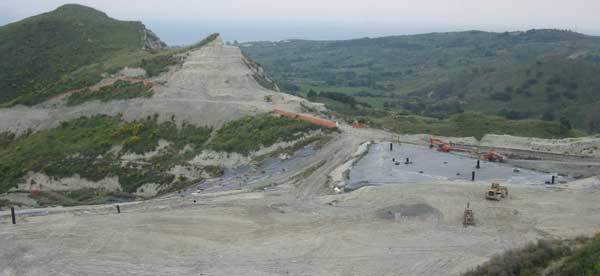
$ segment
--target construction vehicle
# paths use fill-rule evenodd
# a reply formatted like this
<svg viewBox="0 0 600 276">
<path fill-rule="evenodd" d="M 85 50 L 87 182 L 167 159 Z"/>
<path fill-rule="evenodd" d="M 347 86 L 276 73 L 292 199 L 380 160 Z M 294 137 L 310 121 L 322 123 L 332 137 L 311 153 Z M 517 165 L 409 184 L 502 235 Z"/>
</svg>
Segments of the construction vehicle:
<svg viewBox="0 0 600 276">
<path fill-rule="evenodd" d="M 492 151 L 485 153 L 483 156 L 485 160 L 492 162 L 502 162 L 506 160 L 506 157 L 503 155 L 499 153 L 494 151 Z"/>
<path fill-rule="evenodd" d="M 467 203 L 467 206 L 464 212 L 463 219 L 463 226 L 465 227 L 470 226 L 474 226 L 475 224 L 474 217 L 474 213 L 469 207 L 469 205 L 471 204 Z"/>
<path fill-rule="evenodd" d="M 437 150 L 440 151 L 446 152 L 450 152 L 452 149 L 451 145 L 442 141 L 441 139 L 437 138 L 430 137 L 429 141 L 430 145 L 430 149 L 431 148 L 437 147 Z"/>
<path fill-rule="evenodd" d="M 486 193 L 486 199 L 499 201 L 503 198 L 509 197 L 508 196 L 508 188 L 497 183 L 492 183 L 490 188 Z"/>
</svg>

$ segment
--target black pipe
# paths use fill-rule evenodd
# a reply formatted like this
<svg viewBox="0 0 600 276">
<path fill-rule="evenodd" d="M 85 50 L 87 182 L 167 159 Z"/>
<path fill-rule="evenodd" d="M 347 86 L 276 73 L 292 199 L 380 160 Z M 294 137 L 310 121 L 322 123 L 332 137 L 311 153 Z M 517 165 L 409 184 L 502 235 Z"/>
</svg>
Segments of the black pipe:
<svg viewBox="0 0 600 276">
<path fill-rule="evenodd" d="M 390 151 L 393 151 L 393 143 L 390 143 Z"/>
<path fill-rule="evenodd" d="M 472 181 L 475 181 L 475 171 L 472 171 Z"/>
<path fill-rule="evenodd" d="M 118 205 L 116 205 L 117 211 L 119 214 L 121 213 L 120 208 L 120 206 Z"/>
<path fill-rule="evenodd" d="M 556 176 L 552 175 L 551 182 L 553 184 L 555 184 L 555 177 Z"/>
<path fill-rule="evenodd" d="M 13 223 L 13 225 L 16 224 L 16 220 L 14 207 L 11 207 L 12 225 Z"/>
<path fill-rule="evenodd" d="M 406 158 L 406 163 L 404 164 L 410 164 L 409 158 Z"/>
<path fill-rule="evenodd" d="M 477 163 L 476 168 L 479 169 L 480 169 L 480 160 L 477 160 Z"/>
</svg>

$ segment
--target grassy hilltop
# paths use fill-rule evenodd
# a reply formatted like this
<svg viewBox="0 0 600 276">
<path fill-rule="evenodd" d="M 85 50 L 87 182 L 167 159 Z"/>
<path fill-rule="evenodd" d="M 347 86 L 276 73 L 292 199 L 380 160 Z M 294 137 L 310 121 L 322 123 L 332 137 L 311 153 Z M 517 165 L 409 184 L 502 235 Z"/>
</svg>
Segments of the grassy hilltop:
<svg viewBox="0 0 600 276">
<path fill-rule="evenodd" d="M 177 54 L 205 44 L 215 39 L 219 34 L 214 34 L 194 45 L 180 49 L 166 48 L 163 42 L 156 37 L 140 22 L 121 21 L 110 18 L 103 12 L 84 6 L 69 4 L 50 12 L 28 18 L 21 21 L 0 27 L 0 57 L 3 61 L 0 65 L 0 108 L 19 104 L 32 105 L 39 103 L 53 96 L 75 89 L 82 89 L 95 84 L 108 74 L 113 74 L 125 67 L 140 67 L 146 70 L 146 77 L 154 77 L 167 70 L 168 66 L 175 65 L 180 61 Z"/>
<path fill-rule="evenodd" d="M 111 19 L 106 14 L 88 7 L 76 5 L 65 5 L 51 12 L 28 18 L 21 21 L 0 27 L 0 57 L 3 61 L 0 65 L 0 103 L 30 97 L 31 94 L 41 92 L 48 86 L 58 81 L 83 66 L 99 62 L 123 53 L 142 50 L 144 25 L 139 22 L 128 22 Z"/>
</svg>

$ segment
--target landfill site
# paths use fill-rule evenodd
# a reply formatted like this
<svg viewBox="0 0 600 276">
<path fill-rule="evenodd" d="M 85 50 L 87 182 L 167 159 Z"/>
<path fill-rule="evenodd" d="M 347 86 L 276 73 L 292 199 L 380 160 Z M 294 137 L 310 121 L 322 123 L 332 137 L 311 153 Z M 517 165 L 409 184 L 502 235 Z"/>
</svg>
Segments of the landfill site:
<svg viewBox="0 0 600 276">
<path fill-rule="evenodd" d="M 543 238 L 573 238 L 579 235 L 593 235 L 600 224 L 600 180 L 596 175 L 600 170 L 600 138 L 591 137 L 554 140 L 488 135 L 482 139 L 395 134 L 367 127 L 359 128 L 338 122 L 338 131 L 322 146 L 309 145 L 286 157 L 274 157 L 257 164 L 240 161 L 227 167 L 223 175 L 197 184 L 185 190 L 143 201 L 88 206 L 17 209 L 13 217 L 9 209 L 0 210 L 0 275 L 345 275 L 458 275 L 485 262 L 492 256 Z M 243 99 L 229 93 L 223 82 L 203 86 L 206 96 L 194 94 L 199 78 L 189 77 L 199 73 L 189 68 L 201 59 L 220 62 L 217 67 L 231 75 L 243 74 L 240 50 L 218 41 L 193 53 L 181 71 L 168 73 L 172 85 L 160 88 L 155 98 L 133 101 L 108 110 L 95 103 L 71 110 L 44 104 L 34 107 L 3 111 L 1 123 L 15 128 L 35 124 L 34 129 L 56 125 L 60 113 L 73 115 L 85 112 L 125 112 L 125 116 L 147 116 L 152 110 L 171 109 L 173 113 L 189 111 L 187 120 L 223 110 L 212 124 L 219 125 L 231 117 L 268 112 L 274 108 L 301 113 L 307 118 L 323 116 L 320 112 L 310 113 L 301 108 L 302 100 L 285 94 L 279 103 L 267 104 L 262 100 L 265 95 L 244 90 Z M 167 98 L 175 92 L 189 108 L 180 108 L 176 100 Z M 42 114 L 34 118 L 18 114 Z"/>
</svg>

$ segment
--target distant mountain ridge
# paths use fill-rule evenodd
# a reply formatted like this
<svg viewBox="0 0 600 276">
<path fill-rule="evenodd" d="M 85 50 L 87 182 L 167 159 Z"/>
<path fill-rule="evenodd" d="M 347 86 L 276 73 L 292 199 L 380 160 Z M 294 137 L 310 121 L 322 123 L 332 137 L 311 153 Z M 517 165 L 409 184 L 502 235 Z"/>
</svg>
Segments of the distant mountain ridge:
<svg viewBox="0 0 600 276">
<path fill-rule="evenodd" d="M 475 31 L 396 36 L 336 41 L 321 41 L 293 40 L 274 42 L 267 41 L 242 43 L 241 47 L 244 52 L 263 65 L 268 74 L 276 80 L 282 89 L 292 93 L 306 94 L 309 90 L 338 92 L 353 96 L 358 100 L 380 108 L 435 117 L 443 117 L 465 111 L 472 111 L 515 119 L 531 118 L 558 121 L 560 117 L 565 117 L 577 128 L 593 132 L 600 132 L 600 69 L 600 38 L 570 31 L 547 29 L 498 33 Z"/>
</svg>

